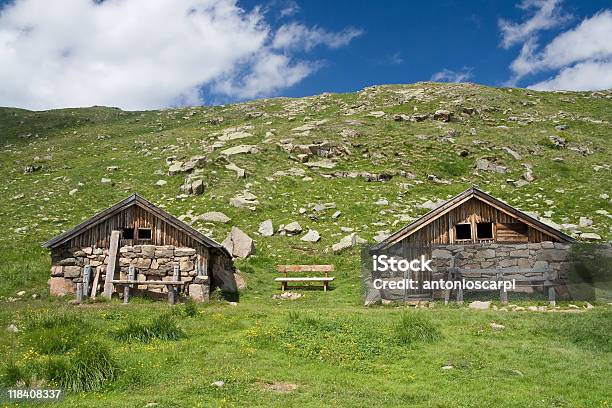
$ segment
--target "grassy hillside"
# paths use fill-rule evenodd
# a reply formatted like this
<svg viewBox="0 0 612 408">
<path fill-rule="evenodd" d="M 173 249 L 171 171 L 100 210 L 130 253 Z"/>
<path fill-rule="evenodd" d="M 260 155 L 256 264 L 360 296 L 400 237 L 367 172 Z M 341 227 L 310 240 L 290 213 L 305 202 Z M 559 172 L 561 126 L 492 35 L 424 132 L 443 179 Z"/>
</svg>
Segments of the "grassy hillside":
<svg viewBox="0 0 612 408">
<path fill-rule="evenodd" d="M 611 202 L 612 92 L 541 92 L 460 84 L 423 83 L 373 87 L 351 94 L 327 94 L 299 99 L 277 98 L 232 105 L 131 112 L 102 107 L 37 112 L 0 108 L 0 293 L 2 330 L 13 321 L 30 333 L 1 336 L 0 352 L 19 360 L 31 350 L 40 355 L 32 333 L 48 334 L 30 316 L 64 307 L 65 302 L 44 296 L 51 259 L 39 244 L 136 191 L 220 242 L 234 225 L 255 239 L 256 254 L 236 263 L 248 282 L 236 308 L 220 303 L 200 308 L 193 317 L 178 319 L 185 339 L 144 344 L 119 341 L 112 334 L 136 318 L 144 321 L 168 310 L 168 306 L 141 301 L 125 307 L 111 303 L 65 311 L 87 322 L 92 337 L 107 338 L 121 369 L 109 389 L 68 397 L 66 406 L 143 406 L 152 400 L 162 406 L 319 406 L 323 405 L 370 406 L 608 406 L 610 384 L 610 306 L 597 304 L 595 312 L 559 315 L 470 311 L 464 308 L 436 308 L 423 312 L 427 331 L 438 329 L 438 338 L 415 339 L 415 345 L 402 343 L 402 313 L 394 308 L 363 309 L 357 248 L 334 255 L 330 248 L 352 229 L 368 241 L 395 230 L 428 211 L 424 203 L 447 199 L 473 184 L 520 209 L 536 214 L 579 238 L 581 233 L 596 233 L 604 240 L 612 238 Z M 308 292 L 304 298 L 293 302 L 274 301 L 273 266 L 279 263 L 332 263 L 337 266 L 335 289 L 331 293 Z M 171 163 L 184 162 L 195 156 L 203 156 L 191 177 L 201 178 L 207 184 L 203 195 L 182 196 L 179 190 L 188 174 L 167 175 Z M 271 218 L 275 228 L 297 220 L 305 231 L 299 236 L 260 237 L 257 233 L 260 222 Z M 255 195 L 259 204 L 252 209 L 230 206 L 230 199 L 247 191 Z M 209 211 L 221 211 L 232 219 L 228 224 L 206 223 L 196 217 Z M 303 156 L 304 146 L 329 142 L 331 154 Z M 266 385 L 277 382 L 297 383 L 298 389 L 280 394 Z M 253 152 L 227 156 L 222 151 L 242 144 L 256 147 Z M 322 240 L 313 244 L 299 240 L 309 228 L 319 231 Z M 40 297 L 34 301 L 10 301 L 20 289 Z M 231 163 L 247 171 L 244 179 L 225 167 Z M 489 322 L 506 324 L 508 330 L 492 333 Z M 409 329 L 421 320 L 406 310 Z M 211 381 L 226 380 L 225 388 L 210 388 Z M 387 181 L 366 181 L 380 176 Z"/>
</svg>

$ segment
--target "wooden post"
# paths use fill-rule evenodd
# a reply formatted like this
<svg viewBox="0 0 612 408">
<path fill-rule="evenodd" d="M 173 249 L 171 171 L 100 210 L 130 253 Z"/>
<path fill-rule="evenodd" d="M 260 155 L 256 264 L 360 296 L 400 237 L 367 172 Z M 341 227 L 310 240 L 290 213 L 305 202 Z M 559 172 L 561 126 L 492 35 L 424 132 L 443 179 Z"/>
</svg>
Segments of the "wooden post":
<svg viewBox="0 0 612 408">
<path fill-rule="evenodd" d="M 463 288 L 461 284 L 457 286 L 458 287 L 456 295 L 456 302 L 459 304 L 463 304 Z M 456 272 L 456 280 L 461 280 L 462 278 L 461 273 L 458 269 Z"/>
<path fill-rule="evenodd" d="M 96 273 L 94 280 L 92 284 L 91 295 L 91 299 L 95 300 L 96 298 L 98 286 L 99 279 L 101 271 L 100 267 L 98 267 Z"/>
<path fill-rule="evenodd" d="M 104 293 L 104 297 L 111 299 L 112 296 L 113 286 L 112 280 L 114 279 L 119 242 L 121 231 L 113 230 L 111 233 L 107 269 L 105 278 Z"/>
<path fill-rule="evenodd" d="M 89 293 L 89 289 L 91 274 L 91 266 L 87 264 L 84 268 L 83 273 L 83 292 L 84 298 L 87 298 Z"/>
<path fill-rule="evenodd" d="M 76 299 L 78 302 L 82 302 L 83 300 L 83 283 L 77 283 L 76 286 Z"/>
<path fill-rule="evenodd" d="M 123 303 L 126 304 L 128 303 L 129 299 L 130 290 L 131 284 L 126 284 L 124 287 Z M 128 275 L 128 281 L 134 281 L 135 279 L 135 267 L 133 266 L 129 266 Z"/>
<path fill-rule="evenodd" d="M 177 290 L 176 286 L 172 285 L 168 285 L 168 300 L 169 304 L 173 305 L 176 304 L 177 300 Z M 178 265 L 174 265 L 173 276 L 173 281 L 180 281 L 180 266 Z"/>
</svg>

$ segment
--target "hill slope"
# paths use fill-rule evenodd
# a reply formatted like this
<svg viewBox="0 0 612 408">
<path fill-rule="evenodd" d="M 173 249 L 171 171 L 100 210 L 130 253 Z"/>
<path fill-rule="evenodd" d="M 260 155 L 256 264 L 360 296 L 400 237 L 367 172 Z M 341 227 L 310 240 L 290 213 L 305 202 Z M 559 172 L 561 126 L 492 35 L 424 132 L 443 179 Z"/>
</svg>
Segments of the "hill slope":
<svg viewBox="0 0 612 408">
<path fill-rule="evenodd" d="M 136 112 L 100 107 L 35 112 L 6 108 L 0 109 L 0 176 L 3 180 L 0 198 L 0 260 L 0 296 L 25 287 L 43 290 L 48 274 L 48 257 L 38 244 L 136 191 L 221 242 L 232 225 L 238 226 L 256 240 L 257 253 L 238 265 L 243 272 L 268 271 L 268 275 L 251 274 L 248 296 L 268 295 L 273 289 L 268 276 L 274 263 L 322 261 L 343 265 L 337 298 L 350 303 L 358 302 L 357 251 L 334 255 L 329 248 L 352 229 L 369 241 L 394 230 L 428 211 L 428 203 L 449 198 L 473 184 L 522 210 L 536 213 L 579 237 L 580 232 L 596 233 L 606 240 L 612 236 L 610 214 L 610 179 L 612 92 L 539 92 L 521 89 L 504 89 L 465 84 L 422 83 L 373 87 L 351 94 L 327 94 L 299 99 L 277 98 L 225 106 L 199 107 Z M 270 218 L 275 228 L 297 220 L 304 231 L 300 236 L 258 237 L 259 223 Z M 206 187 L 203 195 L 183 195 L 179 190 L 192 164 L 191 179 L 202 179 Z M 228 224 L 209 223 L 197 217 L 209 211 L 221 211 L 232 219 Z M 316 244 L 299 240 L 311 228 L 322 236 Z M 230 163 L 246 171 L 246 178 L 239 178 Z M 256 196 L 256 205 L 244 199 L 248 192 Z M 231 199 L 245 203 L 246 207 L 230 206 Z M 230 154 L 237 145 L 249 153 Z"/>
</svg>

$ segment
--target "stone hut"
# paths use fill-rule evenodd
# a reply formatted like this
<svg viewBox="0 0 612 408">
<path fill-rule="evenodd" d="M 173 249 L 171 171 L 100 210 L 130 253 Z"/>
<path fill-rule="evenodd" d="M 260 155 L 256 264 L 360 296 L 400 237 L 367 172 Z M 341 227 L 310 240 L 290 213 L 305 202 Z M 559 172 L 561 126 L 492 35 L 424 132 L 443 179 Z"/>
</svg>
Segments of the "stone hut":
<svg viewBox="0 0 612 408">
<path fill-rule="evenodd" d="M 77 292 L 77 287 L 83 287 L 84 294 L 101 293 L 110 296 L 114 290 L 120 292 L 121 285 L 113 285 L 112 281 L 133 279 L 143 283 L 134 287 L 153 296 L 168 292 L 170 286 L 158 285 L 146 285 L 144 281 L 174 281 L 178 276 L 181 283 L 175 288 L 197 301 L 207 301 L 211 287 L 219 287 L 226 292 L 236 292 L 232 257 L 223 246 L 138 195 L 135 194 L 86 220 L 72 229 L 57 236 L 42 245 L 51 251 L 52 264 L 49 285 L 51 295 L 63 295 Z"/>
<path fill-rule="evenodd" d="M 433 272 L 410 272 L 408 278 L 421 281 L 428 280 L 433 281 L 450 279 L 449 270 L 460 270 L 463 278 L 483 279 L 499 277 L 502 272 L 505 279 L 533 279 L 533 281 L 563 283 L 569 266 L 570 249 L 575 239 L 476 188 L 472 187 L 444 203 L 369 249 L 371 254 L 384 254 L 388 256 L 406 259 L 426 258 L 432 260 L 431 265 Z M 444 292 L 419 287 L 382 294 L 389 300 L 411 299 L 422 300 L 445 297 Z M 565 296 L 563 285 L 554 285 L 557 295 Z M 382 278 L 390 279 L 407 278 L 406 276 L 394 276 L 388 274 Z M 533 287 L 523 287 L 521 291 L 533 292 Z"/>
</svg>

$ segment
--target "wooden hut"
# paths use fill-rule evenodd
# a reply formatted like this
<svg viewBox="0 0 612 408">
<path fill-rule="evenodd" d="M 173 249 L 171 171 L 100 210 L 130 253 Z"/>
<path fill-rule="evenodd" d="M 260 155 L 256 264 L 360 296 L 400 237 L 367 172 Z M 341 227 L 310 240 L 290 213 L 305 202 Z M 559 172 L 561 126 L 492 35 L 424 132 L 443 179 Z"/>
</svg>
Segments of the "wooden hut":
<svg viewBox="0 0 612 408">
<path fill-rule="evenodd" d="M 85 295 L 95 294 L 103 283 L 106 296 L 115 288 L 127 285 L 129 281 L 138 281 L 138 285 L 130 285 L 141 290 L 156 293 L 162 293 L 177 289 L 200 301 L 207 300 L 211 284 L 230 291 L 235 290 L 232 257 L 223 246 L 138 195 L 134 194 L 67 231 L 46 242 L 42 246 L 51 250 L 52 263 L 50 285 L 50 293 L 55 296 L 74 292 L 81 287 Z M 181 281 L 173 286 L 162 283 Z"/>
<path fill-rule="evenodd" d="M 402 258 L 413 259 L 422 255 L 433 260 L 439 272 L 438 276 L 425 276 L 416 274 L 414 278 L 418 280 L 442 278 L 447 279 L 446 272 L 452 268 L 468 271 L 488 271 L 492 270 L 512 272 L 516 275 L 531 275 L 544 271 L 551 271 L 557 279 L 563 276 L 563 262 L 567 259 L 568 245 L 574 243 L 575 239 L 490 195 L 473 186 L 408 225 L 402 228 L 371 248 L 371 253 L 385 253 Z M 417 289 L 405 292 L 404 296 L 420 298 L 431 298 L 435 294 L 430 290 Z"/>
</svg>

